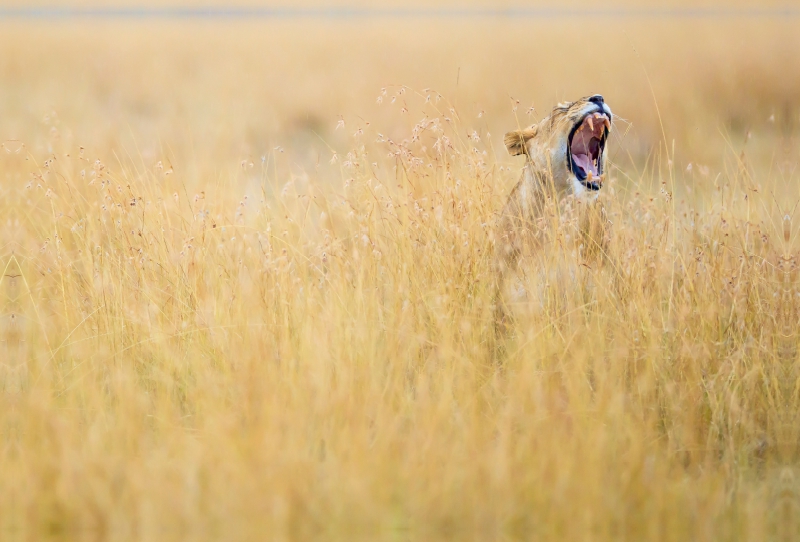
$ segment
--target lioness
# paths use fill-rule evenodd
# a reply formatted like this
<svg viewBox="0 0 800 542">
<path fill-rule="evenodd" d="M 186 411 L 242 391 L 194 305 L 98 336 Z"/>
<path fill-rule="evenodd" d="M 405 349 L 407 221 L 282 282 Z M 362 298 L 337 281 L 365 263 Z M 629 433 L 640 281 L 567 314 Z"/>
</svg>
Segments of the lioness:
<svg viewBox="0 0 800 542">
<path fill-rule="evenodd" d="M 528 128 L 507 133 L 504 140 L 510 155 L 525 155 L 526 161 L 520 180 L 512 191 L 501 213 L 495 242 L 498 273 L 498 285 L 502 288 L 508 277 L 508 271 L 517 268 L 522 256 L 527 252 L 538 250 L 548 236 L 553 240 L 553 224 L 560 220 L 558 205 L 569 197 L 571 203 L 560 205 L 574 211 L 577 206 L 589 211 L 590 205 L 583 205 L 596 199 L 605 179 L 606 155 L 606 144 L 611 131 L 612 112 L 601 95 L 593 95 L 574 102 L 558 105 L 546 118 Z M 590 212 L 574 213 L 583 224 L 578 227 L 585 232 L 595 226 L 585 221 Z M 596 236 L 590 242 L 597 245 Z"/>
</svg>

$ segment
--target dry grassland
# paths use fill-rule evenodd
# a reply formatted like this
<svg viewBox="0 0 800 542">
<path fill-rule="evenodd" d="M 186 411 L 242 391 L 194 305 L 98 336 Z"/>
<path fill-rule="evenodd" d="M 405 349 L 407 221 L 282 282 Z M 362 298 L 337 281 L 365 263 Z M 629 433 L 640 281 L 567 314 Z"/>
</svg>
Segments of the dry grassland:
<svg viewBox="0 0 800 542">
<path fill-rule="evenodd" d="M 793 540 L 799 537 L 797 223 L 800 105 L 800 37 L 794 20 L 730 20 L 367 21 L 3 23 L 0 39 L 0 244 L 2 251 L 0 374 L 0 527 L 10 536 L 161 540 L 172 537 L 242 539 L 264 532 L 287 539 L 405 538 L 603 540 Z M 494 326 L 493 223 L 523 164 L 504 153 L 502 133 L 542 117 L 557 101 L 601 92 L 618 116 L 610 149 L 611 179 L 603 197 L 612 227 L 604 256 L 589 258 L 568 224 L 533 266 L 537 294 L 519 309 L 507 336 Z"/>
</svg>

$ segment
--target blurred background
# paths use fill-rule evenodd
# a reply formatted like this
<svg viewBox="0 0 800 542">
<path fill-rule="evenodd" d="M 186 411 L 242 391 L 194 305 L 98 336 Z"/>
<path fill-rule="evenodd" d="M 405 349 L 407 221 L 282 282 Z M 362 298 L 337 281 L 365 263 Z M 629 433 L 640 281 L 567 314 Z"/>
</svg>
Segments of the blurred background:
<svg viewBox="0 0 800 542">
<path fill-rule="evenodd" d="M 140 539 L 162 540 L 169 524 L 187 535 L 246 532 L 247 522 L 283 525 L 288 533 L 366 526 L 388 526 L 393 541 L 407 524 L 469 534 L 555 525 L 555 540 L 572 540 L 589 524 L 595 540 L 798 539 L 767 528 L 798 511 L 797 469 L 775 470 L 797 462 L 796 385 L 796 248 L 800 119 L 800 7 L 775 1 L 549 2 L 452 1 L 279 3 L 42 1 L 0 0 L 0 240 L 6 268 L 0 310 L 0 430 L 5 448 L 0 463 L 0 532 L 35 524 L 52 534 L 132 532 Z M 524 163 L 504 150 L 503 133 L 540 120 L 556 103 L 600 92 L 615 113 L 609 174 L 610 265 L 577 267 L 581 249 L 549 250 L 543 263 L 556 263 L 551 299 L 520 320 L 518 336 L 497 333 L 491 224 Z M 425 116 L 441 126 L 406 146 Z"/>
<path fill-rule="evenodd" d="M 398 89 L 403 85 L 424 97 L 434 90 L 453 106 L 465 133 L 476 129 L 494 150 L 499 163 L 517 164 L 502 149 L 502 133 L 540 119 L 558 102 L 601 92 L 619 118 L 612 156 L 619 166 L 640 169 L 667 147 L 682 171 L 690 164 L 699 164 L 708 177 L 725 168 L 726 157 L 746 156 L 752 167 L 788 180 L 797 162 L 797 128 L 800 123 L 800 9 L 785 3 L 699 0 L 656 3 L 518 2 L 317 2 L 289 3 L 237 2 L 235 6 L 211 2 L 27 2 L 6 0 L 0 9 L 0 133 L 3 139 L 25 141 L 34 152 L 49 152 L 57 136 L 59 148 L 85 147 L 92 154 L 148 164 L 164 159 L 187 174 L 187 183 L 231 165 L 281 151 L 287 167 L 306 172 L 328 162 L 333 152 L 351 148 L 353 134 L 361 128 L 368 136 L 402 134 L 421 119 Z"/>
</svg>

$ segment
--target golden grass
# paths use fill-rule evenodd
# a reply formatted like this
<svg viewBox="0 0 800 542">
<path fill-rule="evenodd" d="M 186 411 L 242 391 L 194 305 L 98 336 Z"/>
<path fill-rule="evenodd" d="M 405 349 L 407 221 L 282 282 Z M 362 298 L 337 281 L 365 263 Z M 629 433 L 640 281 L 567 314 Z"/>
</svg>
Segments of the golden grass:
<svg viewBox="0 0 800 542">
<path fill-rule="evenodd" d="M 103 538 L 248 537 L 260 532 L 289 538 L 438 537 L 646 540 L 794 539 L 798 531 L 798 422 L 796 231 L 798 91 L 798 39 L 789 22 L 608 22 L 610 32 L 596 66 L 574 62 L 569 23 L 364 23 L 151 27 L 139 25 L 16 25 L 0 37 L 2 132 L 2 354 L 0 520 L 5 531 L 34 539 L 49 533 Z M 494 324 L 493 223 L 523 164 L 504 155 L 501 133 L 537 119 L 554 101 L 601 91 L 618 114 L 610 185 L 604 195 L 612 232 L 603 258 L 586 260 L 564 232 L 533 266 L 551 281 L 518 310 L 509 335 L 498 335 Z"/>
</svg>

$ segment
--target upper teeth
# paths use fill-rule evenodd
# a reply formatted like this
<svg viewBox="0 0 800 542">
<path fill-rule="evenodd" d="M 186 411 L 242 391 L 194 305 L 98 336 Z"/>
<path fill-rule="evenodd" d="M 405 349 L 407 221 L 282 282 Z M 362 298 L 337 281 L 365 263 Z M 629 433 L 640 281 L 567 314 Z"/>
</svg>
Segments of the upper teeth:
<svg viewBox="0 0 800 542">
<path fill-rule="evenodd" d="M 582 124 L 581 129 L 585 129 L 587 123 L 590 130 L 594 133 L 595 127 L 595 119 L 600 119 L 605 127 L 610 131 L 611 125 L 609 118 L 605 114 L 596 112 L 586 117 L 586 123 Z"/>
</svg>

